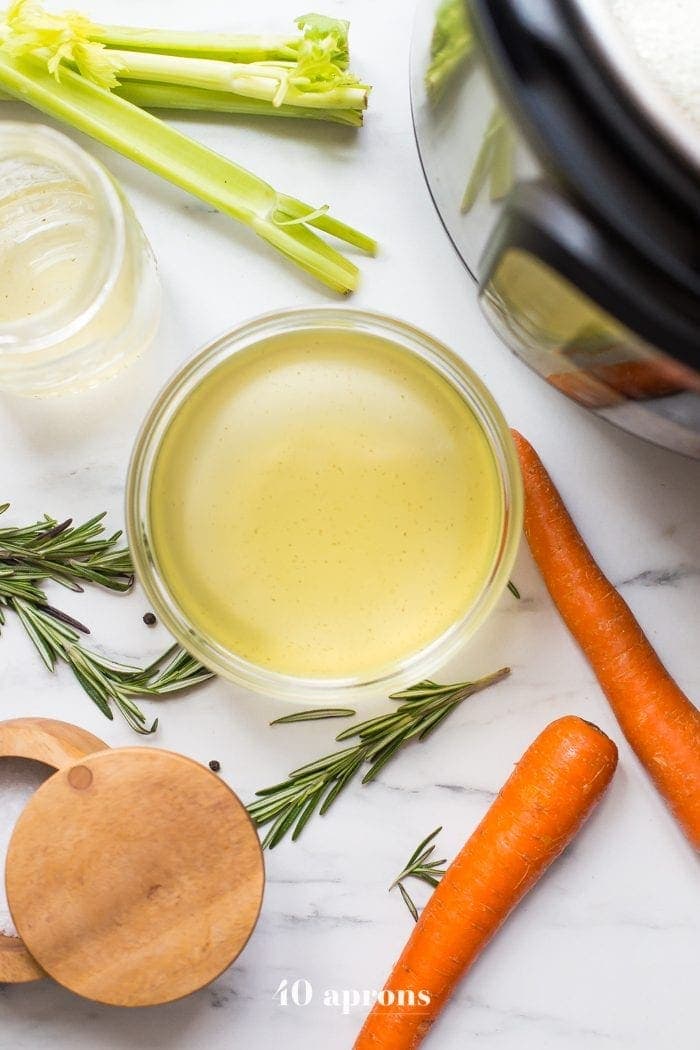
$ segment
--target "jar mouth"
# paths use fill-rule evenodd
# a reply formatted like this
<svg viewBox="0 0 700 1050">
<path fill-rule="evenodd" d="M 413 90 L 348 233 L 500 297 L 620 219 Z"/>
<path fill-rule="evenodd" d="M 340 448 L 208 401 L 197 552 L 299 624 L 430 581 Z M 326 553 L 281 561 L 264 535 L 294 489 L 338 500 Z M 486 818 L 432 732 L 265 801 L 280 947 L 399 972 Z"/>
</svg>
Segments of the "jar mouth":
<svg viewBox="0 0 700 1050">
<path fill-rule="evenodd" d="M 50 127 L 21 122 L 9 121 L 0 123 L 0 159 L 13 154 L 50 165 L 53 171 L 60 170 L 87 189 L 95 209 L 96 231 L 91 231 L 93 241 L 90 264 L 86 266 L 87 280 L 81 282 L 75 293 L 65 297 L 59 304 L 38 314 L 0 322 L 0 354 L 5 362 L 15 357 L 22 360 L 33 354 L 62 343 L 76 335 L 91 322 L 111 295 L 123 266 L 126 250 L 126 225 L 122 199 L 114 182 L 104 167 L 70 138 Z"/>
<path fill-rule="evenodd" d="M 523 501 L 519 465 L 508 427 L 493 397 L 477 375 L 450 350 L 417 328 L 383 315 L 355 310 L 326 307 L 278 312 L 257 317 L 208 344 L 171 378 L 154 402 L 136 440 L 128 473 L 126 496 L 127 530 L 136 572 L 157 615 L 184 648 L 214 672 L 252 690 L 282 699 L 317 702 L 342 696 L 354 700 L 394 691 L 425 678 L 456 653 L 487 617 L 506 586 L 518 548 L 522 525 Z M 485 435 L 497 469 L 502 513 L 500 531 L 486 579 L 466 612 L 431 643 L 370 675 L 335 677 L 304 677 L 278 672 L 240 657 L 204 634 L 185 615 L 159 568 L 154 548 L 150 518 L 150 493 L 156 460 L 164 434 L 188 396 L 208 374 L 235 353 L 274 337 L 293 332 L 330 330 L 359 332 L 383 337 L 405 352 L 419 357 L 451 384 L 472 411 Z"/>
</svg>

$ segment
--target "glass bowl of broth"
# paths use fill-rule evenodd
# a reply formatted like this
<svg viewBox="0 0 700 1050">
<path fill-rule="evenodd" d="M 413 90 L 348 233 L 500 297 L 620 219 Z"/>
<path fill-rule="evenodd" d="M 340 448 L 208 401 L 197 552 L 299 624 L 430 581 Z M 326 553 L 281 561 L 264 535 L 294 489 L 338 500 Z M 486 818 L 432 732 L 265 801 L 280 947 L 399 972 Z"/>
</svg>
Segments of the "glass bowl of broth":
<svg viewBox="0 0 700 1050">
<path fill-rule="evenodd" d="M 345 308 L 287 310 L 252 320 L 205 347 L 172 378 L 153 404 L 136 442 L 127 487 L 128 533 L 137 573 L 158 617 L 187 650 L 215 673 L 269 696 L 315 701 L 385 694 L 422 680 L 451 658 L 484 621 L 506 586 L 518 547 L 522 523 L 522 490 L 517 458 L 506 422 L 483 382 L 461 359 L 424 332 L 390 317 Z"/>
</svg>

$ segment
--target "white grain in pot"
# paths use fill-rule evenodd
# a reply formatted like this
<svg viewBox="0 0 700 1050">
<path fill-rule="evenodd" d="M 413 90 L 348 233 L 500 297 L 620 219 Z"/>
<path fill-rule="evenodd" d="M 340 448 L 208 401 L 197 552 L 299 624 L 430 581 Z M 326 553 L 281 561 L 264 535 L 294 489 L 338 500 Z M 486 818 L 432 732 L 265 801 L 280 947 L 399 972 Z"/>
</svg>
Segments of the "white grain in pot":
<svg viewBox="0 0 700 1050">
<path fill-rule="evenodd" d="M 18 936 L 10 911 L 6 895 L 4 873 L 6 855 L 15 825 L 27 803 L 36 790 L 54 771 L 48 766 L 40 762 L 14 757 L 1 757 L 0 762 L 0 860 L 2 875 L 0 879 L 0 934 L 13 937 Z"/>
<path fill-rule="evenodd" d="M 612 12 L 634 50 L 651 75 L 687 116 L 700 125 L 700 2 L 696 0 L 609 0 Z"/>
</svg>

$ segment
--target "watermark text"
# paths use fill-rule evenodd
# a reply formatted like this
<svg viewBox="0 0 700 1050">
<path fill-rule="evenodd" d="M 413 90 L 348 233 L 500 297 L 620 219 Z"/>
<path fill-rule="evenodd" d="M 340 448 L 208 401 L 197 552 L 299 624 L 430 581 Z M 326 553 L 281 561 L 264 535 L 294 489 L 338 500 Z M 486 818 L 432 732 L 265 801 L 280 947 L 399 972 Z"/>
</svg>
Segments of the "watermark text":
<svg viewBox="0 0 700 1050">
<path fill-rule="evenodd" d="M 291 980 L 284 978 L 280 982 L 273 996 L 282 1008 L 297 1007 L 308 1007 L 314 1001 L 326 1007 L 338 1010 L 344 1015 L 349 1015 L 354 1008 L 366 1010 L 377 1004 L 388 1009 L 395 1007 L 402 1010 L 413 1009 L 419 1012 L 426 1011 L 432 998 L 427 990 L 401 989 L 390 989 L 324 988 L 318 995 L 310 981 L 304 977 Z"/>
</svg>

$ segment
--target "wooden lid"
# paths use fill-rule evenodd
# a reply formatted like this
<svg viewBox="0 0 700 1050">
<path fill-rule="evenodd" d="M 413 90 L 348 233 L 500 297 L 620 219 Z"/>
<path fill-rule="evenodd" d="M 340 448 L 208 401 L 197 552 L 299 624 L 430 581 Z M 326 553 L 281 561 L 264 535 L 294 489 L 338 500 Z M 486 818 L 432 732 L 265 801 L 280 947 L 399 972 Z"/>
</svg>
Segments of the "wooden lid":
<svg viewBox="0 0 700 1050">
<path fill-rule="evenodd" d="M 109 745 L 86 730 L 63 721 L 36 717 L 21 717 L 0 722 L 0 757 L 20 757 L 42 762 L 51 767 L 60 769 L 89 753 L 106 749 Z"/>
<path fill-rule="evenodd" d="M 100 739 L 80 728 L 62 721 L 42 718 L 25 717 L 0 722 L 0 757 L 14 757 L 35 760 L 57 769 L 63 768 L 88 753 L 105 749 L 107 745 Z M 45 973 L 29 953 L 20 938 L 0 934 L 0 983 L 22 983 L 43 978 Z"/>
<path fill-rule="evenodd" d="M 138 1006 L 165 1003 L 191 993 L 217 977 L 238 956 L 256 924 L 262 900 L 264 874 L 260 841 L 244 807 L 226 784 L 198 763 L 167 751 L 134 747 L 97 752 L 58 772 L 38 789 L 19 818 L 9 847 L 6 866 L 7 895 L 15 925 L 32 955 L 53 978 L 74 992 L 107 1005 Z"/>
</svg>

